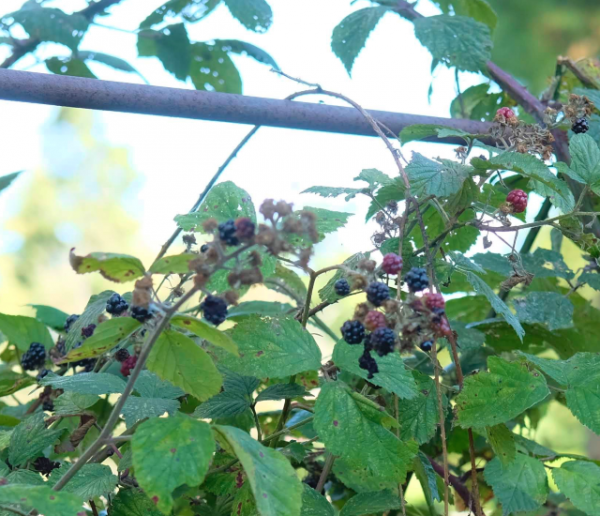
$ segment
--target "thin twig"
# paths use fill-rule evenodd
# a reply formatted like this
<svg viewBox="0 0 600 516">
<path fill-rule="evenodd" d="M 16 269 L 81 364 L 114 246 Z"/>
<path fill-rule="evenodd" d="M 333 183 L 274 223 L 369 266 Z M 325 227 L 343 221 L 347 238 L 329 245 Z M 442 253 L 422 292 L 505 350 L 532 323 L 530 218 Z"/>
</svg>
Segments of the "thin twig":
<svg viewBox="0 0 600 516">
<path fill-rule="evenodd" d="M 442 447 L 443 457 L 444 498 L 444 516 L 448 516 L 449 506 L 449 491 L 448 487 L 449 483 L 448 456 L 446 440 L 445 423 L 441 388 L 439 374 L 439 370 L 440 366 L 437 357 L 437 343 L 434 343 L 432 350 L 432 356 L 434 372 L 437 400 Z"/>
<path fill-rule="evenodd" d="M 320 476 L 315 490 L 319 493 L 322 493 L 323 490 L 328 477 L 333 467 L 335 461 L 335 457 L 329 452 L 322 471 Z"/>
<path fill-rule="evenodd" d="M 252 404 L 250 408 L 253 414 L 254 419 L 257 432 L 257 439 L 262 442 L 262 434 L 260 422 L 256 410 L 255 404 Z"/>
</svg>

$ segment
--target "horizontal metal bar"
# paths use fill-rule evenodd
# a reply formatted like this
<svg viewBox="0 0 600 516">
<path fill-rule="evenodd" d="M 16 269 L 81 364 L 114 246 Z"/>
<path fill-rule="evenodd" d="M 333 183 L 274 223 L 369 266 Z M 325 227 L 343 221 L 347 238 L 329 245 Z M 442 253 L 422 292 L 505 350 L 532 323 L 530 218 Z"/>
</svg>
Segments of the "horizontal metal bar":
<svg viewBox="0 0 600 516">
<path fill-rule="evenodd" d="M 353 108 L 295 101 L 271 99 L 230 94 L 134 84 L 11 70 L 0 70 L 0 99 L 5 100 L 87 109 L 173 117 L 286 128 L 370 136 L 376 135 L 368 122 Z M 465 131 L 474 134 L 488 133 L 492 124 L 473 120 L 453 119 L 371 110 L 370 114 L 397 135 L 405 127 L 415 124 L 436 124 Z M 459 138 L 431 139 L 429 140 L 447 143 L 465 143 Z"/>
</svg>

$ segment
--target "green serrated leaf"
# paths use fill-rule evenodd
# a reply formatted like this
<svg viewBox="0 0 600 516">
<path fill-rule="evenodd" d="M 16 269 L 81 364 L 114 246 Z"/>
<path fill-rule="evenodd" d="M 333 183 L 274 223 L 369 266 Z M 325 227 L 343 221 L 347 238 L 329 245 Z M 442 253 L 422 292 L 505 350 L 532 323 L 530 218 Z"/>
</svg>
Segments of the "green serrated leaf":
<svg viewBox="0 0 600 516">
<path fill-rule="evenodd" d="M 107 280 L 120 283 L 134 280 L 144 275 L 145 271 L 144 267 L 139 259 L 128 255 L 113 253 L 91 253 L 85 256 L 76 256 L 72 248 L 69 259 L 72 267 L 77 274 L 85 274 L 98 271 Z"/>
<path fill-rule="evenodd" d="M 585 512 L 590 516 L 594 515 L 600 505 L 600 467 L 594 463 L 581 461 L 568 461 L 552 471 L 554 480 L 562 493 L 569 498 L 575 507 Z"/>
<path fill-rule="evenodd" d="M 319 186 L 315 186 L 307 189 L 300 193 L 312 193 L 320 196 L 326 198 L 335 198 L 342 195 L 346 196 L 345 200 L 348 201 L 354 198 L 357 194 L 361 193 L 363 189 L 353 188 L 335 187 Z"/>
<path fill-rule="evenodd" d="M 184 231 L 196 230 L 202 231 L 201 227 L 202 223 L 211 218 L 216 219 L 219 223 L 224 222 L 230 219 L 235 219 L 241 217 L 247 217 L 256 223 L 256 213 L 250 195 L 244 190 L 236 186 L 233 182 L 228 181 L 216 185 L 209 193 L 204 202 L 197 212 L 184 215 L 176 215 L 175 220 Z"/>
<path fill-rule="evenodd" d="M 44 421 L 44 414 L 40 412 L 30 416 L 15 427 L 11 435 L 8 458 L 11 464 L 15 467 L 23 464 L 28 460 L 35 457 L 39 454 L 47 447 L 53 444 L 62 434 L 64 429 L 56 429 L 52 430 L 46 429 Z"/>
<path fill-rule="evenodd" d="M 454 66 L 461 70 L 474 72 L 485 71 L 487 62 L 491 57 L 492 44 L 489 27 L 471 18 L 463 16 L 438 15 L 429 17 L 418 18 L 414 20 L 415 34 L 419 40 L 431 53 L 433 58 L 449 66 Z"/>
<path fill-rule="evenodd" d="M 367 493 L 360 493 L 354 496 L 347 501 L 340 512 L 340 516 L 356 516 L 369 515 L 375 513 L 379 513 L 401 508 L 402 503 L 398 495 L 390 490 Z"/>
<path fill-rule="evenodd" d="M 91 296 L 83 312 L 77 320 L 70 326 L 70 330 L 66 337 L 65 344 L 65 348 L 68 352 L 81 341 L 81 330 L 91 324 L 99 325 L 100 321 L 99 317 L 105 312 L 107 300 L 115 293 L 109 290 L 96 295 Z"/>
<path fill-rule="evenodd" d="M 48 70 L 54 74 L 88 78 L 91 79 L 97 79 L 97 76 L 91 71 L 83 60 L 76 58 L 64 58 L 54 57 L 46 60 L 45 63 Z"/>
<path fill-rule="evenodd" d="M 152 398 L 131 396 L 127 398 L 121 412 L 125 419 L 126 426 L 130 428 L 137 422 L 147 418 L 153 418 L 162 416 L 166 413 L 172 415 L 176 413 L 180 406 L 179 402 L 175 400 L 160 398 Z"/>
<path fill-rule="evenodd" d="M 474 328 L 470 328 L 467 324 L 461 322 L 453 321 L 451 325 L 452 329 L 457 333 L 457 341 L 459 348 L 463 351 L 473 350 L 481 347 L 485 342 L 486 338 L 486 334 Z"/>
<path fill-rule="evenodd" d="M 266 32 L 272 24 L 272 12 L 268 3 L 264 0 L 224 0 L 224 1 L 233 17 L 234 17 L 249 30 L 260 33 Z"/>
<path fill-rule="evenodd" d="M 478 21 L 487 25 L 493 33 L 497 23 L 497 15 L 495 12 L 486 0 L 456 0 L 452 2 L 455 13 L 459 15 L 471 17 Z"/>
<path fill-rule="evenodd" d="M 264 390 L 260 392 L 256 399 L 257 403 L 259 401 L 289 399 L 310 395 L 304 388 L 304 387 L 296 383 L 287 383 L 283 384 L 277 384 L 271 385 Z"/>
<path fill-rule="evenodd" d="M 0 330 L 9 341 L 17 346 L 22 351 L 27 351 L 32 342 L 42 343 L 47 350 L 55 344 L 46 326 L 35 318 L 23 316 L 15 316 L 4 314 L 0 314 Z"/>
<path fill-rule="evenodd" d="M 154 501 L 157 508 L 168 514 L 173 506 L 172 491 L 180 485 L 198 486 L 204 479 L 215 449 L 215 443 L 209 425 L 181 414 L 172 417 L 151 419 L 142 423 L 137 429 L 131 442 L 136 478 L 148 497 Z"/>
<path fill-rule="evenodd" d="M 178 387 L 174 386 L 171 382 L 162 380 L 152 372 L 144 370 L 140 374 L 135 383 L 134 388 L 142 397 L 151 398 L 172 399 L 176 399 L 184 395 L 184 391 Z"/>
<path fill-rule="evenodd" d="M 428 458 L 423 452 L 419 451 L 413 462 L 414 471 L 420 483 L 428 505 L 430 514 L 437 516 L 437 512 L 435 510 L 435 501 L 441 501 L 442 497 L 439 492 L 437 481 L 438 478 Z"/>
<path fill-rule="evenodd" d="M 198 254 L 188 253 L 184 253 L 182 254 L 164 257 L 159 260 L 152 265 L 149 271 L 154 274 L 184 274 L 190 272 L 189 266 L 189 262 L 198 258 Z"/>
<path fill-rule="evenodd" d="M 573 316 L 574 308 L 569 299 L 556 292 L 529 292 L 526 297 L 513 299 L 513 305 L 521 322 L 530 324 L 537 323 L 546 325 L 550 331 L 565 328 L 569 328 L 573 326 Z"/>
<path fill-rule="evenodd" d="M 597 194 L 596 190 L 600 191 L 600 185 L 596 185 L 600 182 L 600 150 L 595 140 L 588 134 L 576 134 L 571 137 L 569 148 L 571 156 L 571 163 L 570 170 L 566 172 L 572 177 L 578 181 L 591 186 Z"/>
<path fill-rule="evenodd" d="M 303 484 L 302 501 L 301 516 L 334 516 L 335 512 L 332 506 L 325 497 L 306 484 Z"/>
<path fill-rule="evenodd" d="M 382 6 L 364 8 L 354 12 L 342 20 L 335 28 L 332 35 L 331 47 L 336 56 L 341 60 L 350 75 L 355 60 L 365 45 L 368 38 L 380 20 L 386 13 L 390 11 L 388 7 Z"/>
<path fill-rule="evenodd" d="M 378 365 L 379 371 L 369 381 L 394 393 L 403 399 L 412 399 L 418 397 L 419 389 L 415 382 L 412 374 L 407 370 L 401 357 L 398 353 L 391 353 L 383 357 L 376 356 L 375 359 Z M 335 346 L 332 359 L 336 365 L 343 371 L 349 372 L 365 379 L 368 377 L 368 372 L 359 367 L 358 361 L 363 351 L 362 346 L 349 345 L 345 341 L 341 340 Z"/>
<path fill-rule="evenodd" d="M 487 438 L 496 456 L 504 467 L 509 464 L 515 459 L 516 447 L 514 435 L 505 424 L 500 424 L 495 426 L 486 428 Z"/>
<path fill-rule="evenodd" d="M 191 58 L 190 75 L 192 81 L 197 90 L 215 91 L 225 93 L 242 94 L 242 81 L 238 70 L 228 53 L 212 44 L 202 43 L 194 43 L 191 48 L 192 52 Z"/>
<path fill-rule="evenodd" d="M 193 415 L 198 418 L 207 419 L 212 419 L 237 416 L 242 414 L 251 407 L 250 400 L 236 392 L 232 392 L 224 391 L 214 396 L 196 408 Z"/>
<path fill-rule="evenodd" d="M 376 188 L 376 187 L 385 185 L 392 184 L 394 180 L 386 174 L 382 172 L 377 169 L 363 169 L 358 176 L 353 179 L 356 181 L 364 181 L 368 183 L 371 188 Z"/>
<path fill-rule="evenodd" d="M 161 379 L 166 380 L 202 401 L 206 400 L 219 392 L 222 384 L 222 378 L 209 355 L 190 338 L 176 331 L 164 331 L 158 339 L 147 361 L 147 368 L 158 375 Z M 197 371 L 202 371 L 201 376 Z"/>
<path fill-rule="evenodd" d="M 358 271 L 358 263 L 365 259 L 366 255 L 362 253 L 356 253 L 345 260 L 343 263 L 344 268 L 336 270 L 334 275 L 330 278 L 326 285 L 319 290 L 319 296 L 322 301 L 327 301 L 332 302 L 341 298 L 335 292 L 334 284 L 340 279 L 344 278 L 349 279 L 348 271 Z"/>
<path fill-rule="evenodd" d="M 142 490 L 136 489 L 120 489 L 118 493 L 112 500 L 110 512 L 111 516 L 163 516 L 163 513 L 156 509 L 156 505 L 146 496 Z"/>
<path fill-rule="evenodd" d="M 410 191 L 415 195 L 433 195 L 437 197 L 447 197 L 458 192 L 466 179 L 471 175 L 472 168 L 449 160 L 434 161 L 427 158 L 418 153 L 414 153 L 412 161 L 406 168 L 406 172 L 409 178 L 412 190 Z"/>
<path fill-rule="evenodd" d="M 82 394 L 72 391 L 67 391 L 60 395 L 54 402 L 54 409 L 53 414 L 59 416 L 79 414 L 95 404 L 100 399 L 98 395 L 92 394 Z"/>
<path fill-rule="evenodd" d="M 221 357 L 219 364 L 233 371 L 242 374 L 262 378 L 266 377 L 281 378 L 309 370 L 319 369 L 321 362 L 321 352 L 312 335 L 303 328 L 299 322 L 292 318 L 268 318 L 250 317 L 237 324 L 230 334 L 233 340 L 238 344 L 239 352 L 239 358 L 229 355 Z"/>
<path fill-rule="evenodd" d="M 370 402 L 358 394 L 354 395 L 342 381 L 325 383 L 315 405 L 314 426 L 320 438 L 331 453 L 341 456 L 346 466 L 351 470 L 360 469 L 363 486 L 372 486 L 371 490 L 393 488 L 404 481 L 407 472 L 419 446 L 413 441 L 403 442 L 381 424 L 385 421 L 390 423 L 396 421 L 380 411 L 380 407 Z"/>
<path fill-rule="evenodd" d="M 513 419 L 527 409 L 542 401 L 550 394 L 544 376 L 535 369 L 530 370 L 526 364 L 518 362 L 509 363 L 497 357 L 488 357 L 488 364 L 489 372 L 481 372 L 466 378 L 463 390 L 456 399 L 458 411 L 458 424 L 464 428 L 474 427 L 493 426 Z"/>
<path fill-rule="evenodd" d="M 61 389 L 67 391 L 73 391 L 80 394 L 100 395 L 104 394 L 123 393 L 126 384 L 124 380 L 114 374 L 106 373 L 81 373 L 73 376 L 65 376 L 49 375 L 40 380 L 39 384 L 45 386 L 50 385 L 56 389 Z"/>
<path fill-rule="evenodd" d="M 192 55 L 192 47 L 184 23 L 180 23 L 167 26 L 158 31 L 150 29 L 146 29 L 139 32 L 137 46 L 139 57 L 157 57 L 161 62 L 166 70 L 171 73 L 179 80 L 186 80 L 189 74 Z"/>
<path fill-rule="evenodd" d="M 238 347 L 235 341 L 229 335 L 206 323 L 198 319 L 191 316 L 177 315 L 170 320 L 172 325 L 186 330 L 195 335 L 209 342 L 214 345 L 224 349 L 235 356 L 239 356 Z"/>
<path fill-rule="evenodd" d="M 486 482 L 493 488 L 495 495 L 502 505 L 503 516 L 519 512 L 535 510 L 545 502 L 548 494 L 548 483 L 544 465 L 537 459 L 518 453 L 512 462 L 504 465 L 497 457 L 486 465 L 484 474 Z"/>
<path fill-rule="evenodd" d="M 64 490 L 77 496 L 83 501 L 87 501 L 113 492 L 117 484 L 118 479 L 112 472 L 109 466 L 89 463 L 84 465 L 69 482 L 65 485 Z M 49 485 L 54 485 L 69 469 L 71 465 L 66 465 L 53 472 L 49 480 Z"/>
<path fill-rule="evenodd" d="M 240 303 L 236 306 L 229 308 L 227 318 L 234 321 L 240 321 L 249 316 L 255 315 L 277 317 L 287 315 L 295 309 L 290 304 L 286 303 L 262 301 L 246 301 Z"/>
<path fill-rule="evenodd" d="M 0 397 L 7 396 L 12 394 L 35 383 L 35 379 L 33 377 L 13 372 L 9 370 L 0 371 Z"/>
<path fill-rule="evenodd" d="M 46 486 L 34 486 L 13 484 L 9 485 L 0 486 L 0 503 L 5 504 L 14 504 L 17 500 L 20 506 L 29 510 L 35 509 L 45 516 L 58 516 L 75 515 L 83 511 L 81 501 L 76 495 L 66 492 L 57 492 Z"/>
<path fill-rule="evenodd" d="M 30 305 L 36 312 L 35 318 L 45 325 L 57 331 L 63 331 L 65 322 L 68 316 L 65 312 L 50 306 L 32 304 Z"/>
<path fill-rule="evenodd" d="M 327 234 L 332 233 L 345 226 L 348 220 L 353 214 L 351 213 L 333 211 L 320 208 L 308 207 L 304 207 L 303 211 L 313 212 L 316 217 L 316 228 L 319 235 L 319 242 L 323 240 Z"/>
</svg>

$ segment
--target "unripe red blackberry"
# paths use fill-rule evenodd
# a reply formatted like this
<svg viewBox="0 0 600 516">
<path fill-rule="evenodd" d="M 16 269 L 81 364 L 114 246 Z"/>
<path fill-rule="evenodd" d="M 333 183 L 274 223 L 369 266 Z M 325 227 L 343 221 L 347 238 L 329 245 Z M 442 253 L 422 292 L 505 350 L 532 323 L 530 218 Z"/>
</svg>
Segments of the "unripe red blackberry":
<svg viewBox="0 0 600 516">
<path fill-rule="evenodd" d="M 123 362 L 130 357 L 130 353 L 127 349 L 123 348 L 124 349 L 119 349 L 115 354 L 115 359 L 120 362 Z"/>
<path fill-rule="evenodd" d="M 246 217 L 240 217 L 235 222 L 236 233 L 235 234 L 240 241 L 250 241 L 254 236 L 256 227 L 254 223 L 250 219 Z"/>
<path fill-rule="evenodd" d="M 132 355 L 127 358 L 127 359 L 123 361 L 120 370 L 121 374 L 126 377 L 130 375 L 132 370 L 135 368 L 137 361 L 137 355 Z"/>
<path fill-rule="evenodd" d="M 444 310 L 445 306 L 445 301 L 442 294 L 438 293 L 427 293 L 422 296 L 425 304 L 429 310 L 434 311 L 435 309 L 439 309 Z"/>
<path fill-rule="evenodd" d="M 447 337 L 451 335 L 452 331 L 449 325 L 447 318 L 444 316 L 437 321 L 432 323 L 431 327 L 435 334 L 439 337 Z"/>
<path fill-rule="evenodd" d="M 513 110 L 507 107 L 503 107 L 498 109 L 496 115 L 499 116 L 503 116 L 508 119 L 516 116 Z"/>
<path fill-rule="evenodd" d="M 403 258 L 394 253 L 389 253 L 384 256 L 382 263 L 382 269 L 386 274 L 395 275 L 399 273 L 402 269 L 403 263 Z"/>
<path fill-rule="evenodd" d="M 367 313 L 364 324 L 368 331 L 373 331 L 379 328 L 383 328 L 387 326 L 385 315 L 381 312 L 374 310 L 372 310 Z"/>
<path fill-rule="evenodd" d="M 510 192 L 507 197 L 505 202 L 510 203 L 513 213 L 521 213 L 525 211 L 527 206 L 528 196 L 524 191 L 519 189 L 515 189 Z"/>
</svg>

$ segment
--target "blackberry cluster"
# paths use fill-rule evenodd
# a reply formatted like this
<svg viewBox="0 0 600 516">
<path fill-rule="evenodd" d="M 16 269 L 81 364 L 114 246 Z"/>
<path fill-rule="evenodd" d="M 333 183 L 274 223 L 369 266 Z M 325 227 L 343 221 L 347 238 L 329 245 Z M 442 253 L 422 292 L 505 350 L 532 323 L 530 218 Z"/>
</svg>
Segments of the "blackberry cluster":
<svg viewBox="0 0 600 516">
<path fill-rule="evenodd" d="M 366 370 L 368 373 L 367 379 L 372 379 L 376 373 L 380 372 L 379 371 L 377 363 L 371 355 L 370 351 L 366 346 L 363 353 L 359 359 L 359 368 Z"/>
<path fill-rule="evenodd" d="M 107 302 L 106 307 L 106 311 L 110 314 L 115 316 L 119 316 L 129 308 L 128 303 L 118 294 L 116 293 L 111 296 Z"/>
<path fill-rule="evenodd" d="M 71 314 L 67 319 L 64 325 L 64 330 L 67 334 L 68 333 L 72 325 L 79 319 L 79 315 L 75 314 Z"/>
<path fill-rule="evenodd" d="M 432 347 L 433 347 L 433 343 L 431 340 L 427 340 L 427 341 L 422 342 L 419 346 L 422 351 L 427 352 L 431 351 Z"/>
<path fill-rule="evenodd" d="M 394 253 L 387 253 L 383 258 L 382 265 L 382 269 L 386 274 L 395 275 L 399 273 L 402 269 L 403 263 L 403 259 L 398 255 Z"/>
<path fill-rule="evenodd" d="M 55 461 L 51 461 L 51 460 L 45 457 L 39 457 L 34 461 L 33 465 L 36 471 L 46 476 L 50 475 L 53 470 L 60 467 L 60 463 Z"/>
<path fill-rule="evenodd" d="M 588 121 L 586 117 L 583 117 L 576 119 L 571 128 L 574 133 L 579 134 L 586 133 L 589 129 L 589 125 Z"/>
<path fill-rule="evenodd" d="M 131 373 L 131 372 L 135 367 L 137 363 L 137 355 L 132 355 L 123 361 L 121 366 L 120 371 L 123 376 L 128 377 Z"/>
<path fill-rule="evenodd" d="M 216 326 L 217 326 L 226 320 L 228 311 L 226 302 L 222 298 L 212 295 L 208 295 L 201 304 L 200 307 L 204 313 L 204 318 Z"/>
<path fill-rule="evenodd" d="M 342 335 L 345 341 L 349 344 L 360 344 L 364 340 L 365 336 L 365 328 L 361 322 L 356 320 L 348 320 L 342 325 L 341 330 Z"/>
<path fill-rule="evenodd" d="M 444 311 L 445 307 L 445 301 L 442 294 L 438 293 L 428 293 L 423 296 L 426 306 L 429 310 L 433 311 L 440 310 Z"/>
<path fill-rule="evenodd" d="M 515 117 L 515 114 L 513 110 L 507 107 L 502 107 L 497 110 L 497 116 L 502 116 L 508 119 L 511 118 Z"/>
<path fill-rule="evenodd" d="M 369 302 L 378 307 L 385 301 L 390 298 L 389 288 L 386 284 L 379 282 L 371 282 L 366 289 L 367 298 Z"/>
<path fill-rule="evenodd" d="M 346 296 L 350 294 L 351 290 L 350 286 L 347 280 L 348 279 L 343 278 L 338 280 L 337 280 L 334 285 L 334 289 L 337 295 L 340 296 Z"/>
<path fill-rule="evenodd" d="M 506 198 L 506 202 L 512 206 L 512 213 L 521 213 L 525 211 L 527 206 L 528 198 L 527 194 L 523 190 L 515 189 L 510 192 Z"/>
<path fill-rule="evenodd" d="M 130 313 L 133 318 L 137 320 L 141 323 L 145 323 L 145 322 L 153 317 L 153 314 L 147 309 L 142 307 L 136 306 L 132 306 Z"/>
<path fill-rule="evenodd" d="M 123 362 L 130 357 L 130 354 L 128 350 L 123 348 L 124 349 L 119 349 L 115 354 L 115 359 L 120 362 Z"/>
<path fill-rule="evenodd" d="M 34 370 L 39 368 L 43 366 L 45 362 L 46 356 L 46 352 L 44 347 L 41 343 L 33 342 L 30 346 L 28 350 L 22 355 L 21 360 L 21 365 L 24 370 Z"/>
<path fill-rule="evenodd" d="M 407 283 L 408 287 L 411 292 L 418 292 L 423 290 L 429 286 L 429 279 L 426 270 L 422 268 L 413 267 L 405 276 L 405 282 Z"/>
<path fill-rule="evenodd" d="M 386 328 L 377 328 L 370 336 L 370 344 L 375 352 L 376 351 L 378 355 L 382 357 L 392 352 L 394 349 L 396 338 L 394 333 L 392 329 Z"/>
<path fill-rule="evenodd" d="M 383 328 L 387 326 L 385 315 L 381 312 L 375 310 L 371 310 L 366 314 L 364 325 L 369 331 L 373 331 L 379 328 Z"/>
<path fill-rule="evenodd" d="M 81 333 L 82 337 L 87 338 L 91 337 L 93 334 L 95 330 L 96 326 L 95 324 L 91 324 L 86 327 L 82 328 Z"/>
<path fill-rule="evenodd" d="M 236 230 L 234 219 L 230 219 L 218 225 L 219 239 L 227 245 L 232 246 L 236 246 L 239 244 L 239 240 L 236 234 L 237 228 Z"/>
</svg>

